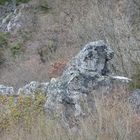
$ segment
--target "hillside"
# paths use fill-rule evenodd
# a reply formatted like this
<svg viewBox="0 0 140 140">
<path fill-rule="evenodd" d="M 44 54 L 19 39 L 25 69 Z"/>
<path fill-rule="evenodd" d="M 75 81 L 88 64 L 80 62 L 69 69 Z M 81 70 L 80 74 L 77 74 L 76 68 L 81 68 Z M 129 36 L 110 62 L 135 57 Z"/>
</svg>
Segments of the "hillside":
<svg viewBox="0 0 140 140">
<path fill-rule="evenodd" d="M 118 74 L 127 76 L 131 78 L 134 75 L 139 71 L 140 59 L 140 21 L 140 7 L 139 0 L 105 0 L 107 1 L 99 0 L 90 0 L 86 1 L 82 0 L 73 1 L 69 0 L 66 2 L 62 0 L 53 1 L 51 0 L 33 0 L 28 4 L 20 5 L 18 6 L 14 16 L 11 16 L 12 10 L 7 11 L 10 14 L 6 14 L 2 16 L 3 22 L 7 20 L 8 23 L 3 24 L 0 29 L 3 31 L 7 31 L 7 28 L 3 29 L 1 28 L 8 24 L 11 18 L 11 22 L 8 27 L 10 34 L 6 39 L 10 43 L 9 47 L 4 46 L 4 52 L 2 60 L 5 60 L 1 66 L 0 73 L 0 83 L 11 85 L 18 87 L 33 80 L 44 81 L 49 78 L 48 71 L 51 67 L 50 65 L 59 61 L 63 63 L 63 61 L 67 61 L 73 56 L 81 49 L 82 45 L 90 41 L 100 40 L 98 39 L 104 40 L 108 43 L 115 52 L 115 58 L 110 66 L 114 74 Z M 17 25 L 13 23 L 17 21 Z M 56 75 L 60 74 L 56 71 Z"/>
<path fill-rule="evenodd" d="M 140 5 L 139 0 L 46 0 L 0 0 L 0 139 L 4 140 L 140 140 Z"/>
</svg>

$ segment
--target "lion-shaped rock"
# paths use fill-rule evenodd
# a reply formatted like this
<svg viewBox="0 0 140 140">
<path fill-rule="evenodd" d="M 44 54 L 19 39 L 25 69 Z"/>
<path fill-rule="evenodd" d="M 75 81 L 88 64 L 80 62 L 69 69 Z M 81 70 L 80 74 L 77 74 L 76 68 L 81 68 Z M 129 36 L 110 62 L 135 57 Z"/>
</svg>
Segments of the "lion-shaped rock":
<svg viewBox="0 0 140 140">
<path fill-rule="evenodd" d="M 48 84 L 47 92 L 48 96 L 45 106 L 47 113 L 53 114 L 54 112 L 57 113 L 61 114 L 64 121 L 70 123 L 72 123 L 73 118 L 87 114 L 88 113 L 85 113 L 81 105 L 81 100 L 86 100 L 91 108 L 94 108 L 94 99 L 89 96 L 93 93 L 92 92 L 97 90 L 102 87 L 105 89 L 111 89 L 112 84 L 115 79 L 110 76 L 109 75 L 108 65 L 108 61 L 112 59 L 114 55 L 114 52 L 107 46 L 105 42 L 101 40 L 102 41 L 97 41 L 88 43 L 66 66 L 62 75 L 54 80 L 50 80 L 52 81 Z"/>
</svg>

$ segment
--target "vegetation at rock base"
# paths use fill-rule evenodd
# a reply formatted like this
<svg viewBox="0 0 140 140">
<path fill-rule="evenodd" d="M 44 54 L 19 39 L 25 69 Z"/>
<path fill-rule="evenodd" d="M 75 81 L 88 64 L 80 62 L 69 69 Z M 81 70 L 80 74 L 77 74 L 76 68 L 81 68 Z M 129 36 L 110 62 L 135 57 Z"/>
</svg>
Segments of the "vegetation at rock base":
<svg viewBox="0 0 140 140">
<path fill-rule="evenodd" d="M 40 92 L 36 92 L 38 93 L 35 93 L 34 97 L 29 96 L 25 96 L 21 95 L 17 97 L 16 96 L 12 96 L 0 95 L 0 133 L 4 131 L 8 131 L 14 126 L 19 125 L 23 126 L 24 129 L 30 129 L 31 125 L 35 120 L 34 119 L 40 115 L 43 114 L 43 106 L 46 99 L 46 97 Z"/>
<path fill-rule="evenodd" d="M 73 130 L 69 129 L 61 122 L 59 117 L 54 117 L 56 118 L 49 119 L 48 115 L 44 113 L 43 106 L 45 102 L 46 98 L 42 93 L 37 93 L 34 97 L 28 96 L 24 96 L 20 95 L 16 100 L 16 104 L 14 104 L 14 97 L 10 96 L 8 97 L 0 95 L 0 132 L 1 140 L 6 140 L 8 139 L 13 140 L 17 139 L 22 140 L 76 140 L 112 140 L 116 139 L 121 140 L 139 140 L 140 135 L 139 128 L 140 123 L 140 119 L 135 113 L 135 112 L 128 103 L 121 100 L 125 96 L 126 91 L 122 91 L 122 88 L 119 93 L 114 92 L 112 96 L 98 96 L 99 94 L 93 98 L 95 98 L 96 113 L 92 113 L 87 117 L 79 122 L 78 127 L 79 130 Z M 83 102 L 84 108 L 88 110 L 89 109 L 85 102 Z"/>
</svg>

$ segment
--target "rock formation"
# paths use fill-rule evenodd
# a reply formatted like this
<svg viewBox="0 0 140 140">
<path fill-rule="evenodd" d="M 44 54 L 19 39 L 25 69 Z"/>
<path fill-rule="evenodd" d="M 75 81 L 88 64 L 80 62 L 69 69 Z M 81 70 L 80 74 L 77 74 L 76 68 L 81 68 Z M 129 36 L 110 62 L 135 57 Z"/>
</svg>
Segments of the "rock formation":
<svg viewBox="0 0 140 140">
<path fill-rule="evenodd" d="M 104 94 L 111 93 L 112 90 L 113 92 L 114 85 L 121 84 L 125 85 L 130 79 L 124 77 L 114 76 L 109 76 L 109 71 L 107 65 L 108 65 L 108 61 L 112 59 L 114 55 L 114 52 L 103 42 L 105 41 L 95 41 L 97 42 L 92 42 L 86 45 L 68 64 L 65 68 L 65 69 L 62 75 L 56 79 L 54 79 L 48 84 L 47 93 L 48 97 L 45 106 L 46 111 L 51 114 L 56 113 L 60 114 L 62 119 L 69 124 L 73 125 L 79 117 L 87 115 L 87 110 L 84 110 L 83 105 L 83 101 L 87 103 L 88 108 L 90 108 L 93 112 L 95 108 L 94 101 L 94 92 L 97 92 L 99 94 L 103 93 Z M 98 91 L 101 90 L 100 92 Z"/>
<path fill-rule="evenodd" d="M 18 6 L 14 9 L 13 10 L 13 6 L 9 4 L 10 5 L 0 6 L 0 8 L 3 8 L 0 10 L 0 14 L 2 18 L 0 18 L 0 31 L 6 32 L 17 31 L 22 28 L 29 26 L 34 26 L 33 24 L 37 21 L 32 21 L 36 19 L 34 19 L 34 15 L 33 12 L 29 9 L 32 9 L 31 5 L 27 4 L 22 4 Z"/>
<path fill-rule="evenodd" d="M 90 111 L 96 111 L 94 97 L 96 94 L 101 95 L 110 95 L 113 91 L 115 87 L 119 88 L 121 86 L 125 87 L 130 80 L 129 78 L 118 76 L 110 76 L 108 68 L 108 62 L 114 57 L 114 53 L 107 45 L 104 41 L 94 41 L 96 42 L 91 42 L 86 45 L 66 66 L 63 73 L 60 77 L 56 78 L 52 78 L 50 82 L 46 83 L 40 83 L 34 81 L 24 87 L 19 89 L 18 94 L 30 95 L 37 91 L 41 91 L 47 95 L 47 100 L 45 104 L 45 108 L 46 112 L 52 116 L 56 115 L 61 116 L 60 118 L 67 124 L 71 126 L 75 125 L 79 118 L 88 115 L 89 112 L 85 109 L 85 103 Z M 132 94 L 128 99 L 133 105 L 132 100 L 135 98 L 136 101 L 135 104 L 137 108 L 140 104 L 139 99 L 139 94 L 136 93 L 136 96 Z M 3 93 L 8 91 L 13 92 L 12 88 L 9 90 L 4 88 L 0 88 L 0 90 Z"/>
</svg>

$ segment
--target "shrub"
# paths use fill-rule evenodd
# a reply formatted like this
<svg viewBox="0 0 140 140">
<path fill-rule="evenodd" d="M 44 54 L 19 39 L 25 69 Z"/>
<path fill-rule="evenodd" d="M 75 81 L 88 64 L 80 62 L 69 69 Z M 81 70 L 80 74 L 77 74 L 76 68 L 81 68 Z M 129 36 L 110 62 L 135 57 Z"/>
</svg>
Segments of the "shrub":
<svg viewBox="0 0 140 140">
<path fill-rule="evenodd" d="M 56 53 L 57 47 L 53 42 L 49 42 L 47 45 L 43 44 L 42 43 L 42 47 L 38 48 L 37 52 L 38 50 L 38 54 L 42 63 L 45 63 L 47 59 L 48 61 L 49 57 L 50 59 L 52 55 L 55 51 Z"/>
<path fill-rule="evenodd" d="M 18 43 L 14 43 L 10 45 L 10 49 L 13 55 L 14 56 L 19 55 L 22 48 L 22 44 Z"/>
</svg>

